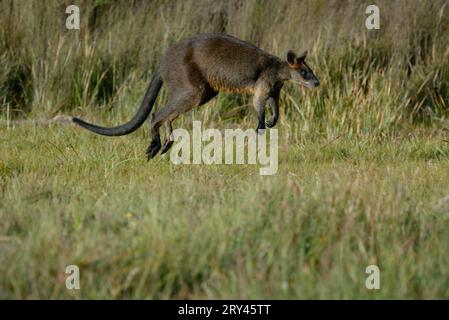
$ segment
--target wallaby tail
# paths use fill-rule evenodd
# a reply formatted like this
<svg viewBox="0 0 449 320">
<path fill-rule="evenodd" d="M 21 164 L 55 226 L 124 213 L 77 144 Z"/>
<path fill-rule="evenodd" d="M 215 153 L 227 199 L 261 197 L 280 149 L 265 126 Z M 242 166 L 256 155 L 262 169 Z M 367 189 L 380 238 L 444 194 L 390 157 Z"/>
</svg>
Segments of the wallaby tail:
<svg viewBox="0 0 449 320">
<path fill-rule="evenodd" d="M 138 129 L 145 121 L 148 117 L 152 109 L 154 104 L 163 82 L 160 77 L 159 73 L 156 71 L 146 92 L 143 100 L 139 109 L 132 119 L 128 122 L 122 125 L 114 127 L 109 128 L 103 127 L 88 123 L 78 118 L 74 117 L 72 119 L 73 122 L 93 132 L 101 135 L 110 136 L 119 136 L 128 134 Z"/>
</svg>

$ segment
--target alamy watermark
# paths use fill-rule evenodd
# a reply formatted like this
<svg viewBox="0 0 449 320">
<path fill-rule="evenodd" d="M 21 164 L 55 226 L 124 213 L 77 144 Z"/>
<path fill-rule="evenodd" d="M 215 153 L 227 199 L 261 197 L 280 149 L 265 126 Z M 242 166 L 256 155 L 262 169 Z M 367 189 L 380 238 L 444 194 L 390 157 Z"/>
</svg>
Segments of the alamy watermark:
<svg viewBox="0 0 449 320">
<path fill-rule="evenodd" d="M 66 278 L 65 284 L 67 289 L 70 290 L 79 290 L 80 288 L 80 271 L 78 266 L 76 265 L 68 265 L 65 270 Z"/>
<path fill-rule="evenodd" d="M 380 289 L 380 270 L 378 266 L 376 265 L 368 265 L 366 268 L 365 273 L 369 275 L 366 279 L 365 282 L 365 287 L 370 290 L 376 290 Z"/>
<path fill-rule="evenodd" d="M 170 153 L 170 161 L 174 164 L 260 164 L 259 175 L 273 175 L 277 173 L 278 169 L 278 129 L 262 130 L 247 129 L 245 132 L 241 129 L 225 129 L 223 134 L 219 129 L 202 129 L 201 121 L 193 121 L 192 137 L 186 129 L 180 128 L 173 130 L 173 134 L 174 144 Z"/>
<path fill-rule="evenodd" d="M 377 30 L 380 29 L 380 11 L 378 6 L 374 5 L 370 5 L 366 7 L 365 13 L 370 15 L 366 18 L 365 23 L 365 25 L 368 30 L 373 30 L 373 29 Z"/>
<path fill-rule="evenodd" d="M 380 29 L 380 11 L 378 5 L 371 4 L 366 7 L 365 13 L 370 15 L 365 19 L 365 27 L 369 30 L 376 30 Z M 76 5 L 70 5 L 66 7 L 65 13 L 69 15 L 67 16 L 65 25 L 67 29 L 72 30 L 80 30 L 80 8 Z"/>
<path fill-rule="evenodd" d="M 66 19 L 66 28 L 70 30 L 79 30 L 80 28 L 80 10 L 78 6 L 76 5 L 70 5 L 66 7 L 65 13 L 69 15 Z"/>
</svg>

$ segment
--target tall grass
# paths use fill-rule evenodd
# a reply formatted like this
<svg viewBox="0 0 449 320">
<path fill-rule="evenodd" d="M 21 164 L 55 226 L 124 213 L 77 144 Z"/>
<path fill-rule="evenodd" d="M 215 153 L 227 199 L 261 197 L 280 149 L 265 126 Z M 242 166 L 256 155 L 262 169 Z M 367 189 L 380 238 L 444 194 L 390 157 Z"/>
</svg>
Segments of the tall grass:
<svg viewBox="0 0 449 320">
<path fill-rule="evenodd" d="M 68 113 L 111 124 L 126 121 L 137 108 L 151 75 L 165 49 L 180 38 L 201 32 L 225 32 L 249 41 L 278 56 L 284 56 L 288 49 L 309 49 L 308 60 L 322 84 L 317 90 L 307 90 L 288 83 L 281 95 L 279 170 L 275 176 L 259 177 L 257 165 L 174 165 L 159 156 L 148 163 L 144 158 L 148 128 L 122 138 L 106 139 L 73 127 L 41 127 L 37 121 L 25 126 L 0 126 L 0 298 L 402 298 L 447 298 L 449 294 L 449 234 L 446 229 L 449 217 L 449 146 L 447 136 L 449 101 L 449 1 L 377 0 L 381 15 L 381 30 L 366 30 L 365 23 L 367 1 L 282 0 L 270 1 L 241 0 L 75 1 L 81 10 L 81 31 L 65 29 L 65 8 L 74 1 L 4 1 L 0 2 L 0 118 L 40 119 Z M 205 106 L 179 118 L 173 126 L 190 127 L 194 117 L 212 127 L 255 127 L 250 97 L 221 94 Z M 71 291 L 65 287 L 65 267 L 71 263 L 81 267 L 81 290 Z M 380 266 L 381 290 L 367 290 L 365 269 L 370 263 Z M 156 107 L 161 109 L 167 98 L 163 88 Z"/>
<path fill-rule="evenodd" d="M 249 41 L 274 54 L 284 56 L 288 49 L 309 49 L 309 61 L 322 83 L 320 90 L 312 92 L 288 85 L 282 97 L 284 117 L 282 123 L 301 136 L 318 133 L 330 138 L 343 134 L 358 137 L 366 133 L 381 135 L 390 134 L 411 123 L 445 123 L 448 112 L 449 90 L 449 7 L 447 1 L 377 1 L 381 16 L 381 30 L 366 30 L 365 25 L 365 7 L 371 3 L 356 1 L 239 1 L 188 0 L 184 1 L 78 1 L 81 11 L 81 31 L 67 30 L 65 26 L 65 8 L 71 1 L 11 1 L 0 3 L 0 91 L 3 114 L 8 104 L 14 116 L 54 115 L 62 112 L 104 114 L 107 109 L 126 110 L 122 115 L 128 115 L 136 109 L 135 105 L 126 106 L 121 103 L 129 95 L 135 95 L 136 104 L 143 93 L 143 89 L 164 50 L 170 45 L 183 37 L 202 32 L 225 32 Z M 240 119 L 251 111 L 248 99 L 224 95 L 218 104 L 211 101 L 214 111 L 204 109 L 203 120 L 215 122 L 230 115 L 233 120 Z M 166 101 L 160 98 L 159 107 Z"/>
</svg>

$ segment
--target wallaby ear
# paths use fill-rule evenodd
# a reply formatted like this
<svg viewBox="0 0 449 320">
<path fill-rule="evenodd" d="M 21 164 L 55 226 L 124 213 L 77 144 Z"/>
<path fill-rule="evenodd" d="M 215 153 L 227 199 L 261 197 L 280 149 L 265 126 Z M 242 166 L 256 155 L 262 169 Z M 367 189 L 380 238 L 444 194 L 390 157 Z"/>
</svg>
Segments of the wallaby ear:
<svg viewBox="0 0 449 320">
<path fill-rule="evenodd" d="M 290 65 L 294 65 L 296 62 L 297 57 L 295 53 L 291 50 L 289 50 L 287 54 L 287 61 Z"/>
<path fill-rule="evenodd" d="M 307 50 L 305 51 L 299 55 L 298 60 L 299 61 L 304 62 L 308 52 Z"/>
</svg>

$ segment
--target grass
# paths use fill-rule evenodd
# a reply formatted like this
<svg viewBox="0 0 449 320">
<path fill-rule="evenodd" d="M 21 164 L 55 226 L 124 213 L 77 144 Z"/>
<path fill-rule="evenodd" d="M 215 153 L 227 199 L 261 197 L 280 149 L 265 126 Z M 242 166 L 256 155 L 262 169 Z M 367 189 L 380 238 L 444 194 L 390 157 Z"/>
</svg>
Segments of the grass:
<svg viewBox="0 0 449 320">
<path fill-rule="evenodd" d="M 449 298 L 449 235 L 447 231 L 449 215 L 449 7 L 447 1 L 376 1 L 381 13 L 381 30 L 365 29 L 365 8 L 372 2 L 307 0 L 301 1 L 209 0 L 159 1 L 78 1 L 81 11 L 81 31 L 65 30 L 65 7 L 74 1 L 0 1 L 0 298 L 231 298 Z M 96 123 L 121 124 L 133 115 L 163 51 L 177 40 L 201 32 L 225 32 L 251 42 L 269 52 L 284 57 L 288 49 L 309 50 L 307 60 L 322 84 L 317 90 L 303 90 L 292 84 L 285 85 L 281 97 L 279 169 L 277 175 L 261 177 L 257 165 L 175 165 L 160 156 L 148 163 L 143 155 L 150 139 L 147 127 L 121 139 L 100 137 L 71 126 L 42 126 L 43 120 L 62 114 L 76 115 Z M 173 126 L 191 129 L 193 119 L 202 121 L 203 128 L 254 128 L 250 97 L 221 94 L 205 106 L 179 118 Z M 74 264 L 81 268 L 81 291 L 70 291 L 65 288 L 65 266 Z M 365 268 L 372 263 L 380 266 L 381 290 L 367 290 Z M 161 109 L 166 101 L 167 91 L 163 89 L 154 109 Z"/>
<path fill-rule="evenodd" d="M 1 130 L 0 173 L 0 235 L 0 285 L 2 298 L 338 298 L 448 298 L 449 235 L 447 229 L 449 218 L 449 144 L 437 134 L 419 134 L 382 141 L 356 141 L 288 143 L 281 144 L 279 172 L 273 176 L 259 176 L 257 166 L 196 165 L 176 166 L 161 158 L 147 163 L 142 155 L 149 138 L 143 132 L 117 139 L 99 137 L 75 128 L 24 127 Z M 70 291 L 65 288 L 65 267 L 71 263 L 81 267 L 81 291 Z M 365 288 L 365 268 L 372 263 L 381 269 L 381 289 L 372 291 Z"/>
</svg>

